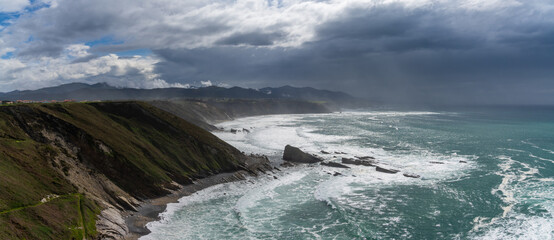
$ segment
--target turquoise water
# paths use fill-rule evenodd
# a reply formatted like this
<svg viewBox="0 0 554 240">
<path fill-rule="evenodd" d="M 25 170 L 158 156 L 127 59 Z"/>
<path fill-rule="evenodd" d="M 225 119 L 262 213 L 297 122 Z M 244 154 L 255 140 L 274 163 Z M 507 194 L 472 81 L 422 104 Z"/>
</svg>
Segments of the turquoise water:
<svg viewBox="0 0 554 240">
<path fill-rule="evenodd" d="M 330 161 L 340 161 L 340 157 L 373 156 L 384 166 L 403 171 L 395 175 L 377 172 L 374 167 L 354 166 L 350 169 L 339 169 L 320 166 L 298 166 L 246 181 L 215 186 L 183 199 L 178 203 L 169 205 L 161 220 L 147 225 L 153 232 L 141 239 L 553 239 L 554 232 L 554 108 L 483 108 L 442 111 L 383 111 L 349 112 L 314 115 L 276 115 L 246 118 L 220 124 L 224 129 L 239 128 L 250 128 L 250 133 L 233 134 L 229 132 L 214 133 L 240 150 L 268 155 L 277 167 L 281 161 L 282 151 L 286 144 L 297 146 L 308 152 L 318 154 Z M 401 173 L 411 173 L 422 175 L 420 179 L 406 178 Z M 321 150 L 346 154 L 320 154 Z M 341 176 L 331 176 L 338 171 Z"/>
</svg>

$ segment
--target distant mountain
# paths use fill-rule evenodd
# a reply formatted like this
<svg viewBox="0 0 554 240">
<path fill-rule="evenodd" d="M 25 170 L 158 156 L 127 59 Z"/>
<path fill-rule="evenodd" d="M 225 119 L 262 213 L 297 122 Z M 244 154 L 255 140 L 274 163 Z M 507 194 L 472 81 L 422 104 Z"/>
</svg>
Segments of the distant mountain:
<svg viewBox="0 0 554 240">
<path fill-rule="evenodd" d="M 286 98 L 303 100 L 316 101 L 332 102 L 344 104 L 351 103 L 351 104 L 365 102 L 365 101 L 342 92 L 333 91 L 325 90 L 321 90 L 309 87 L 298 88 L 289 86 L 285 86 L 277 88 L 263 88 L 258 91 L 271 95 L 274 98 Z"/>
<path fill-rule="evenodd" d="M 99 83 L 90 85 L 83 83 L 71 83 L 53 87 L 44 88 L 36 90 L 14 91 L 6 93 L 0 93 L 0 100 L 30 100 L 34 101 L 53 100 L 62 101 L 68 99 L 79 101 L 87 100 L 91 101 L 96 100 L 160 100 L 190 98 L 224 98 L 247 99 L 288 99 L 312 101 L 320 101 L 333 105 L 350 107 L 354 106 L 367 105 L 365 101 L 351 96 L 345 93 L 325 90 L 320 90 L 306 87 L 302 88 L 298 88 L 287 86 L 276 88 L 263 88 L 259 90 L 246 88 L 236 87 L 226 88 L 213 86 L 209 87 L 191 89 L 179 88 L 144 89 L 126 88 L 117 88 L 104 83 Z"/>
</svg>

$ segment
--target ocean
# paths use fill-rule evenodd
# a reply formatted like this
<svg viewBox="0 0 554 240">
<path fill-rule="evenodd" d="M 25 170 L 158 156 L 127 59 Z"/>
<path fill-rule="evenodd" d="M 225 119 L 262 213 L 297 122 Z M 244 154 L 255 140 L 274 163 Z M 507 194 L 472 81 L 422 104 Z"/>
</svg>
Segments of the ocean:
<svg viewBox="0 0 554 240">
<path fill-rule="evenodd" d="M 554 239 L 554 108 L 544 107 L 482 107 L 484 108 L 413 111 L 385 110 L 352 111 L 327 114 L 274 115 L 244 118 L 218 124 L 227 131 L 213 133 L 245 153 L 265 154 L 281 171 L 243 181 L 218 185 L 180 199 L 179 203 L 169 204 L 160 221 L 147 224 L 152 233 L 140 239 L 417 239 Z M 372 167 L 351 165 L 349 170 L 316 165 L 303 165 L 287 168 L 279 167 L 284 147 L 288 144 L 298 147 L 307 152 L 316 154 L 328 161 L 340 162 L 342 157 L 369 156 L 375 157 L 381 166 L 401 170 L 396 174 L 379 173 Z M 402 173 L 418 174 L 421 178 L 407 178 Z M 235 134 L 229 131 L 233 129 L 248 129 Z M 322 154 L 322 149 L 332 154 Z"/>
</svg>

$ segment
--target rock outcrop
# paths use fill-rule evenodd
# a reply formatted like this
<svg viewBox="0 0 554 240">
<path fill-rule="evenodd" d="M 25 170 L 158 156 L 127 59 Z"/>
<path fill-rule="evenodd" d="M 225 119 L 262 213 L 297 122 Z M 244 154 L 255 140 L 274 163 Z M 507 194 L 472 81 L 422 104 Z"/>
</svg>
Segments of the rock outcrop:
<svg viewBox="0 0 554 240">
<path fill-rule="evenodd" d="M 404 173 L 403 176 L 411 178 L 420 178 L 420 175 L 408 173 Z"/>
<path fill-rule="evenodd" d="M 436 161 L 431 161 L 428 163 L 437 164 L 446 164 L 444 162 Z"/>
<path fill-rule="evenodd" d="M 376 166 L 377 162 L 373 160 L 362 160 L 347 158 L 342 158 L 342 163 L 347 164 L 357 165 L 366 166 Z"/>
<path fill-rule="evenodd" d="M 321 162 L 320 164 L 324 166 L 339 168 L 351 168 L 347 166 L 339 163 L 333 162 Z"/>
<path fill-rule="evenodd" d="M 299 163 L 309 163 L 307 164 L 320 162 L 323 160 L 322 159 L 304 152 L 298 148 L 288 145 L 287 144 L 284 150 L 283 159 L 284 160 Z"/>
<path fill-rule="evenodd" d="M 101 212 L 96 223 L 96 227 L 99 234 L 97 237 L 99 239 L 122 239 L 130 232 L 125 221 L 121 215 L 121 212 L 113 208 L 107 208 Z"/>
<path fill-rule="evenodd" d="M 399 170 L 386 168 L 378 166 L 376 167 L 376 171 L 386 173 L 393 174 L 395 174 L 401 171 Z"/>
</svg>

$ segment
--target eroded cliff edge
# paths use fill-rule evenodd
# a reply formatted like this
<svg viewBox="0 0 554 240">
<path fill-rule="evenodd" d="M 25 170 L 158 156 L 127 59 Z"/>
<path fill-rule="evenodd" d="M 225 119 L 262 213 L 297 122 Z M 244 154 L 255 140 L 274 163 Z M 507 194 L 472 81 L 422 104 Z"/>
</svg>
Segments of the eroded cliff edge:
<svg viewBox="0 0 554 240">
<path fill-rule="evenodd" d="M 233 174 L 239 171 L 253 173 L 270 169 L 265 158 L 253 156 L 247 156 L 203 129 L 169 113 L 142 102 L 100 102 L 92 103 L 30 104 L 0 107 L 0 227 L 0 239 L 66 239 L 121 238 L 129 231 L 122 217 L 122 212 L 136 209 L 143 201 L 172 194 L 197 180 L 221 173 Z"/>
</svg>

